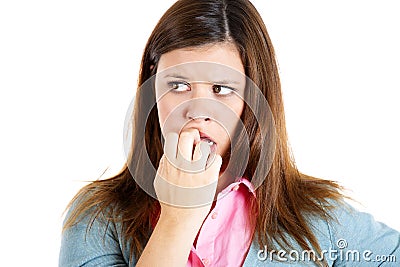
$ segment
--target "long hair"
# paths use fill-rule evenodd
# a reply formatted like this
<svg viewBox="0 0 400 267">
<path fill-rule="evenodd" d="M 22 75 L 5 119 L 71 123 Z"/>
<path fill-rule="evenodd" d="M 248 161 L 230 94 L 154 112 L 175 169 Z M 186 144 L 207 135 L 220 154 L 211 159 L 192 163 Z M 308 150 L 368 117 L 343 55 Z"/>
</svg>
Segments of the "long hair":
<svg viewBox="0 0 400 267">
<path fill-rule="evenodd" d="M 272 248 L 274 243 L 289 249 L 291 245 L 287 237 L 293 238 L 304 250 L 312 249 L 321 250 L 308 222 L 309 215 L 331 220 L 326 209 L 330 199 L 339 200 L 342 196 L 341 187 L 332 181 L 310 177 L 299 172 L 296 167 L 289 148 L 285 123 L 284 108 L 278 71 L 274 49 L 262 19 L 253 5 L 247 0 L 180 0 L 167 10 L 154 29 L 146 44 L 141 63 L 138 85 L 138 89 L 157 72 L 157 65 L 162 54 L 176 49 L 228 42 L 234 44 L 239 51 L 246 75 L 258 86 L 268 103 L 274 120 L 276 136 L 274 140 L 275 152 L 269 172 L 263 177 L 257 177 L 256 168 L 258 161 L 266 161 L 266 156 L 262 151 L 261 131 L 259 123 L 266 123 L 255 120 L 255 114 L 263 114 L 262 105 L 257 105 L 257 99 L 253 99 L 255 110 L 245 106 L 241 118 L 247 132 L 250 146 L 249 160 L 243 175 L 251 180 L 263 181 L 256 191 L 256 198 L 249 208 L 250 220 L 256 228 L 254 233 L 261 249 L 265 246 Z M 152 231 L 152 226 L 160 211 L 160 203 L 145 192 L 132 177 L 147 179 L 151 183 L 156 173 L 149 173 L 147 156 L 156 170 L 163 152 L 160 127 L 156 107 L 151 105 L 155 98 L 155 93 L 150 90 L 144 95 L 138 91 L 135 104 L 135 115 L 133 119 L 136 129 L 143 127 L 145 131 L 145 143 L 133 132 L 132 149 L 125 167 L 116 175 L 108 179 L 94 181 L 80 190 L 71 203 L 77 202 L 65 223 L 64 229 L 70 227 L 84 216 L 91 216 L 91 222 L 102 215 L 109 222 L 121 222 L 123 237 L 130 250 L 130 256 L 139 258 Z"/>
</svg>

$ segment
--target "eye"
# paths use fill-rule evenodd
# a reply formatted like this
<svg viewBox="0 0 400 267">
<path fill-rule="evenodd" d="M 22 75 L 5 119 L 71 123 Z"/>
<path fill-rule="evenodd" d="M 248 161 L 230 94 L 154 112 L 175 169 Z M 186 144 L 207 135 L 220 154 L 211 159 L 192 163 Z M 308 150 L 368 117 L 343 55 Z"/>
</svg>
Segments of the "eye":
<svg viewBox="0 0 400 267">
<path fill-rule="evenodd" d="M 236 90 L 232 88 L 227 86 L 224 86 L 216 84 L 212 86 L 213 92 L 219 95 L 228 95 L 234 92 Z"/>
<path fill-rule="evenodd" d="M 180 81 L 171 81 L 173 82 L 168 82 L 168 87 L 173 90 L 173 91 L 178 92 L 190 91 L 191 89 L 190 84 L 186 82 Z"/>
</svg>

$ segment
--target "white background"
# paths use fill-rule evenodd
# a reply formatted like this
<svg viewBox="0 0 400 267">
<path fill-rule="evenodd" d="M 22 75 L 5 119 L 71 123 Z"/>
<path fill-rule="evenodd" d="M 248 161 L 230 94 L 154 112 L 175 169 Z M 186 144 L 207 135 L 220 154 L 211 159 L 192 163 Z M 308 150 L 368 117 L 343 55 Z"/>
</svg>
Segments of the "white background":
<svg viewBox="0 0 400 267">
<path fill-rule="evenodd" d="M 114 174 L 123 165 L 122 132 L 125 113 L 135 91 L 141 55 L 147 38 L 161 15 L 175 1 L 140 1 L 140 7 L 133 1 L 74 0 L 66 1 L 16 1 L 0 1 L 0 158 L 1 162 L 0 175 L 2 183 L 0 197 L 2 230 L 0 256 L 1 266 L 57 266 L 63 210 L 72 197 L 87 181 L 99 178 L 105 169 L 109 168 L 104 177 Z M 398 212 L 400 131 L 398 125 L 400 80 L 399 82 L 400 42 L 398 35 L 400 22 L 396 1 L 276 1 L 259 1 L 252 1 L 263 16 L 276 50 L 281 74 L 289 135 L 294 155 L 300 170 L 311 175 L 339 181 L 351 190 L 350 194 L 363 204 L 362 208 L 374 214 L 376 218 L 399 230 L 400 224 Z"/>
</svg>

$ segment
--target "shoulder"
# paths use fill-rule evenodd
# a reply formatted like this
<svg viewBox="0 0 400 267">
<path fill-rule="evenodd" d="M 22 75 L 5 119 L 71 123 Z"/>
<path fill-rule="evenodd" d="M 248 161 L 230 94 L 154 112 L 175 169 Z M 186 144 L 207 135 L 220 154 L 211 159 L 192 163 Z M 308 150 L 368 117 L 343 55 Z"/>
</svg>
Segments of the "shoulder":
<svg viewBox="0 0 400 267">
<path fill-rule="evenodd" d="M 88 210 L 84 214 L 80 216 L 76 222 L 63 230 L 62 235 L 59 259 L 59 266 L 116 266 L 128 266 L 129 258 L 123 251 L 120 232 L 120 226 L 112 221 L 107 219 L 101 212 L 95 216 L 96 212 L 92 210 Z M 76 208 L 80 205 L 79 201 L 75 201 L 71 206 L 64 221 L 68 220 Z"/>
<path fill-rule="evenodd" d="M 321 226 L 323 222 L 326 225 L 324 229 L 328 231 L 329 239 L 327 243 L 326 235 L 319 232 L 315 232 L 318 239 L 325 243 L 321 247 L 326 253 L 325 258 L 337 266 L 394 266 L 395 262 L 400 260 L 400 233 L 396 230 L 391 228 L 385 224 L 376 220 L 372 214 L 361 211 L 343 200 L 337 201 L 331 200 L 328 212 L 332 219 L 319 220 L 317 224 Z"/>
<path fill-rule="evenodd" d="M 381 222 L 375 220 L 375 218 L 369 213 L 360 211 L 350 204 L 343 200 L 338 201 L 330 200 L 327 209 L 327 214 L 329 215 L 330 219 L 323 220 L 327 225 L 332 238 L 342 239 L 348 236 L 348 245 L 358 246 L 362 243 L 360 239 L 366 235 L 376 237 L 384 236 L 386 238 L 390 237 L 399 242 L 400 233 Z"/>
<path fill-rule="evenodd" d="M 326 244 L 321 248 L 332 254 L 328 259 L 337 264 L 334 266 L 393 266 L 393 262 L 400 259 L 400 233 L 381 222 L 377 221 L 371 214 L 360 211 L 348 203 L 343 200 L 337 201 L 331 200 L 328 212 L 332 219 L 318 220 L 316 225 L 325 230 L 325 234 L 317 231 L 315 233 L 318 239 Z M 329 237 L 329 242 L 326 242 L 326 230 L 328 231 Z"/>
<path fill-rule="evenodd" d="M 328 222 L 333 248 L 344 253 L 349 253 L 360 254 L 360 261 L 365 253 L 367 263 L 370 259 L 376 266 L 379 256 L 385 256 L 396 255 L 399 261 L 400 259 L 400 233 L 381 222 L 375 220 L 375 219 L 371 214 L 364 212 L 358 210 L 351 205 L 343 201 L 342 201 L 331 211 L 333 215 L 334 219 Z"/>
<path fill-rule="evenodd" d="M 375 220 L 371 214 L 359 211 L 342 199 L 340 200 L 330 200 L 324 205 L 327 215 L 325 218 L 313 216 L 309 216 L 309 224 L 316 238 L 321 249 L 321 254 L 314 254 L 320 258 L 322 257 L 327 261 L 329 266 L 394 266 L 394 262 L 400 261 L 400 233 L 384 224 Z M 254 239 L 244 266 L 264 266 L 268 264 L 283 266 L 288 263 L 287 261 L 279 262 L 275 260 L 271 260 L 270 255 L 265 254 L 265 250 L 260 250 L 257 242 Z M 282 258 L 288 260 L 296 258 L 296 266 L 309 266 L 310 262 L 307 259 L 311 251 L 303 251 L 299 246 L 295 246 L 292 251 L 286 251 L 281 254 Z M 280 251 L 276 251 L 277 256 Z"/>
</svg>

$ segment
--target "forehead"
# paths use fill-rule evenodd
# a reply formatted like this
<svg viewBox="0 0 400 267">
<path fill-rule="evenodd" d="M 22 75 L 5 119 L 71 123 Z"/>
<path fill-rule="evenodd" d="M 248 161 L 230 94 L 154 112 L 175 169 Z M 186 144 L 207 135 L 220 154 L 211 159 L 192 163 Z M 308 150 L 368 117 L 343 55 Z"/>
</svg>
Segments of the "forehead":
<svg viewBox="0 0 400 267">
<path fill-rule="evenodd" d="M 227 43 L 217 44 L 199 47 L 179 49 L 166 53 L 161 56 L 157 70 L 156 79 L 158 83 L 172 79 L 181 79 L 187 81 L 207 82 L 221 84 L 229 84 L 236 87 L 239 89 L 243 89 L 246 83 L 246 78 L 239 53 L 234 45 Z"/>
<path fill-rule="evenodd" d="M 241 58 L 239 53 L 235 46 L 231 43 L 219 43 L 203 46 L 178 49 L 169 52 L 161 55 L 157 68 L 157 72 L 161 72 L 171 68 L 175 66 L 185 64 L 185 63 L 202 62 L 217 63 L 214 65 L 222 65 L 227 67 L 224 69 L 231 69 L 244 75 L 245 73 Z M 218 69 L 221 71 L 221 68 Z"/>
</svg>

